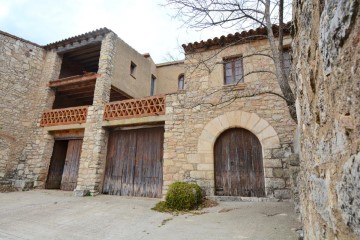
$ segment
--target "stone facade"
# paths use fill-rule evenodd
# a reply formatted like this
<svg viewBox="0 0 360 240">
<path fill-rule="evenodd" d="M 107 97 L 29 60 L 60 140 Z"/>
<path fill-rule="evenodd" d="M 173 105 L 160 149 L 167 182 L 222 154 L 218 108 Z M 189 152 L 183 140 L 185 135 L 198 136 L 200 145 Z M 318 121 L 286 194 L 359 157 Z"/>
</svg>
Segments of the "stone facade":
<svg viewBox="0 0 360 240">
<path fill-rule="evenodd" d="M 295 35 L 293 46 L 294 58 L 294 75 L 297 85 L 297 113 L 299 121 L 298 125 L 300 144 L 300 173 L 298 177 L 300 197 L 300 207 L 304 230 L 305 239 L 360 239 L 360 233 L 360 157 L 359 153 L 360 117 L 360 37 L 360 20 L 359 1 L 353 0 L 331 0 L 327 1 L 311 0 L 304 1 L 294 1 Z"/>
<path fill-rule="evenodd" d="M 46 54 L 43 66 L 41 77 L 37 80 L 40 84 L 36 90 L 37 104 L 32 110 L 35 115 L 34 124 L 32 133 L 28 135 L 24 151 L 24 157 L 19 160 L 17 167 L 15 186 L 20 188 L 37 187 L 44 187 L 50 162 L 54 139 L 48 131 L 40 127 L 40 121 L 43 111 L 52 108 L 55 96 L 54 91 L 50 89 L 47 85 L 50 80 L 57 79 L 60 73 L 61 59 L 55 51 L 50 51 Z"/>
<path fill-rule="evenodd" d="M 267 197 L 290 198 L 290 190 L 288 159 L 292 152 L 292 141 L 295 124 L 289 115 L 285 102 L 280 97 L 263 91 L 276 93 L 280 91 L 275 79 L 268 75 L 258 73 L 248 74 L 253 71 L 265 69 L 271 70 L 272 66 L 266 58 L 258 56 L 244 58 L 243 65 L 245 78 L 244 82 L 236 85 L 224 85 L 224 72 L 223 65 L 218 63 L 228 56 L 241 55 L 246 56 L 260 51 L 264 52 L 268 48 L 266 40 L 257 42 L 237 45 L 225 49 L 188 54 L 184 64 L 187 68 L 185 74 L 186 83 L 184 91 L 168 95 L 166 99 L 166 112 L 169 118 L 165 125 L 164 160 L 164 185 L 163 192 L 166 193 L 168 185 L 175 181 L 183 181 L 196 182 L 205 189 L 208 195 L 214 195 L 214 157 L 213 147 L 218 136 L 227 129 L 236 127 L 248 129 L 257 136 L 262 145 L 266 193 Z M 201 59 L 213 59 L 206 62 L 206 66 L 201 65 Z"/>
<path fill-rule="evenodd" d="M 24 150 L 27 140 L 32 134 L 35 124 L 37 116 L 37 112 L 32 110 L 37 109 L 39 100 L 38 95 L 34 94 L 41 86 L 40 79 L 42 75 L 42 67 L 44 63 L 46 53 L 40 46 L 22 39 L 0 32 L 0 97 L 1 95 L 0 107 L 0 177 L 13 178 L 16 172 L 17 167 L 24 168 L 23 164 L 17 165 L 18 162 L 26 157 Z"/>
</svg>

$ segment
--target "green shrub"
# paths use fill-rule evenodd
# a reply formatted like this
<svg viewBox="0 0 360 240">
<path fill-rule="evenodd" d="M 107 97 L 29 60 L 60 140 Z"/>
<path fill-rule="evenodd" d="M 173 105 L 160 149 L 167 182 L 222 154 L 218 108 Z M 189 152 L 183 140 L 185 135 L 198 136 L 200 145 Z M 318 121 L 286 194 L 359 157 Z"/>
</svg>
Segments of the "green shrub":
<svg viewBox="0 0 360 240">
<path fill-rule="evenodd" d="M 197 184 L 191 183 L 177 182 L 170 185 L 165 199 L 166 207 L 173 210 L 190 210 L 195 209 L 202 203 L 203 197 L 202 190 Z"/>
</svg>

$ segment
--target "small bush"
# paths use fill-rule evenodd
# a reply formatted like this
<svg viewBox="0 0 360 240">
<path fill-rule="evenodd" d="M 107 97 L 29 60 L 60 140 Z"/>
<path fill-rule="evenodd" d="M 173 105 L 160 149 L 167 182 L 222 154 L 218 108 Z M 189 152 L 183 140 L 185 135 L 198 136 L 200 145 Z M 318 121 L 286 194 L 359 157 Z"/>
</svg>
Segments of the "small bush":
<svg viewBox="0 0 360 240">
<path fill-rule="evenodd" d="M 192 210 L 197 208 L 202 202 L 203 198 L 202 190 L 197 184 L 191 183 L 177 182 L 170 185 L 165 199 L 165 206 L 169 209 L 181 211 L 182 210 Z"/>
</svg>

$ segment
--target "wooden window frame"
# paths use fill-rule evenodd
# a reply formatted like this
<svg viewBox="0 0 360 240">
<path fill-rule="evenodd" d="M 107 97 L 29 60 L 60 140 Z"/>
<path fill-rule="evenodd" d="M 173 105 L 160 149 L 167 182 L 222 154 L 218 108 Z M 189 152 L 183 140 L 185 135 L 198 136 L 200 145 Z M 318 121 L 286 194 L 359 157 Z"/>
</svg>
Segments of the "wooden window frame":
<svg viewBox="0 0 360 240">
<path fill-rule="evenodd" d="M 223 73 L 224 81 L 224 85 L 235 85 L 240 83 L 244 83 L 244 72 L 243 59 L 242 55 L 234 55 L 236 56 L 231 56 L 223 58 L 223 67 L 224 75 Z M 237 81 L 236 76 L 236 66 L 235 66 L 237 61 L 240 61 L 240 65 L 241 73 L 239 81 Z M 232 80 L 231 82 L 227 82 L 227 75 L 226 71 L 228 64 L 230 64 L 231 62 L 231 72 L 232 72 L 231 76 Z"/>
</svg>

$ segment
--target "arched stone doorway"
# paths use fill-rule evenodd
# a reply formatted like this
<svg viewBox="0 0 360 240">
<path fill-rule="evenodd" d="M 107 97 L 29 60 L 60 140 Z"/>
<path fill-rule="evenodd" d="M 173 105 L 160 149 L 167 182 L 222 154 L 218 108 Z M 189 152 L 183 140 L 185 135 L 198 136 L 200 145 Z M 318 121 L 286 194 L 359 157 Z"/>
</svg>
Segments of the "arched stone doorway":
<svg viewBox="0 0 360 240">
<path fill-rule="evenodd" d="M 192 171 L 190 174 L 197 176 L 197 175 L 201 176 L 206 175 L 199 182 L 200 185 L 206 189 L 206 193 L 211 196 L 215 194 L 215 185 L 214 156 L 214 146 L 216 141 L 221 134 L 228 129 L 235 128 L 242 128 L 248 130 L 256 136 L 262 147 L 262 154 L 264 157 L 264 153 L 280 147 L 280 141 L 277 133 L 273 127 L 264 119 L 259 117 L 258 114 L 241 111 L 231 111 L 214 118 L 206 124 L 198 139 L 197 154 L 196 158 L 198 159 L 197 169 Z M 265 181 L 265 190 L 266 196 L 272 187 L 272 176 L 265 171 L 264 173 Z M 263 158 L 263 164 L 266 168 L 266 165 L 271 166 L 272 162 L 272 158 Z"/>
<path fill-rule="evenodd" d="M 264 197 L 265 195 L 264 172 L 263 167 L 262 148 L 260 142 L 256 136 L 248 130 L 241 128 L 230 128 L 221 133 L 214 145 L 214 161 L 215 183 L 215 195 L 224 196 Z"/>
</svg>

